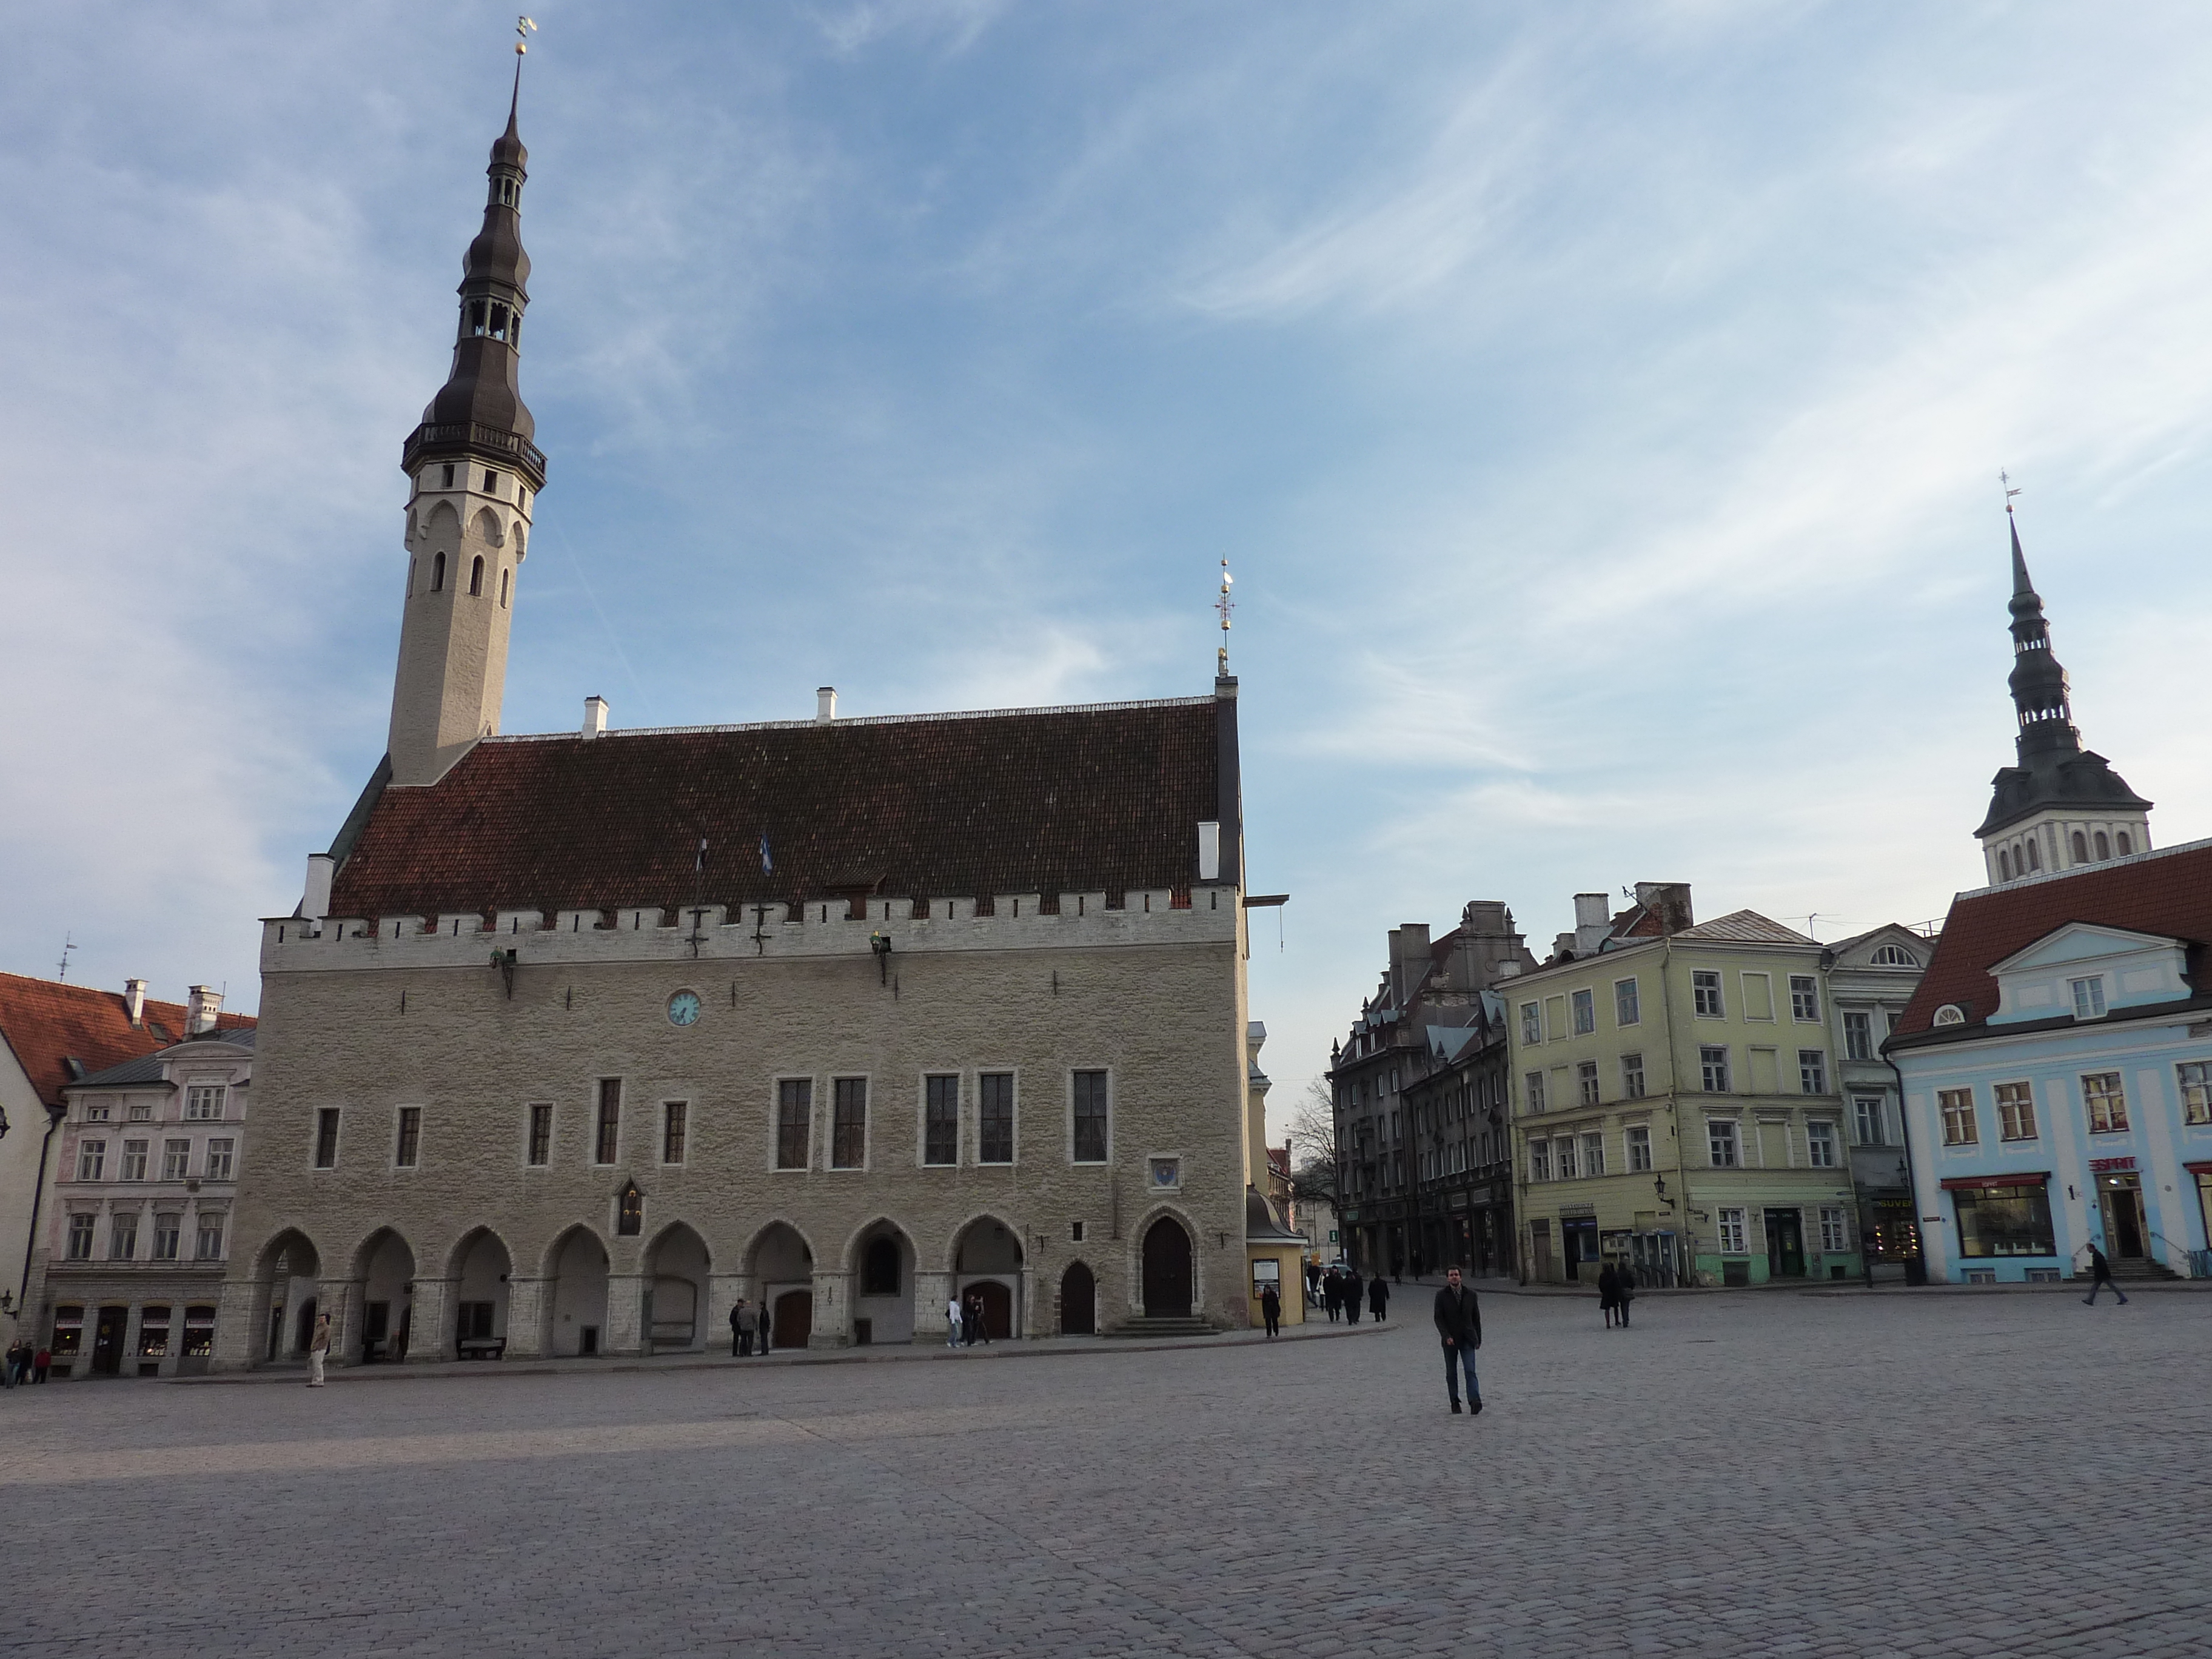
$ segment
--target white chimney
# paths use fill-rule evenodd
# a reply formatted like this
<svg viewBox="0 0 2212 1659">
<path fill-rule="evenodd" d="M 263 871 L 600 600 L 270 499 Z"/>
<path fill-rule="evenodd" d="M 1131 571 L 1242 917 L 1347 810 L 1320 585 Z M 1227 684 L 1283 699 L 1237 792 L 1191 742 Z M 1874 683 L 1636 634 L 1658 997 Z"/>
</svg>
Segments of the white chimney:
<svg viewBox="0 0 2212 1659">
<path fill-rule="evenodd" d="M 1576 894 L 1574 899 L 1576 921 L 1575 951 L 1578 957 L 1597 953 L 1611 927 L 1609 896 L 1604 892 Z"/>
<path fill-rule="evenodd" d="M 1220 863 L 1220 823 L 1217 821 L 1201 821 L 1198 825 L 1198 843 L 1200 880 L 1212 881 L 1218 879 Z"/>
<path fill-rule="evenodd" d="M 143 1024 L 147 982 L 143 978 L 126 979 L 124 994 L 130 1026 L 134 1030 L 141 1028 Z"/>
<path fill-rule="evenodd" d="M 305 884 L 300 915 L 307 920 L 319 921 L 328 914 L 336 860 L 325 853 L 308 855 Z"/>
<path fill-rule="evenodd" d="M 604 697 L 595 695 L 586 698 L 581 734 L 587 738 L 603 735 L 607 729 L 608 703 Z"/>
<path fill-rule="evenodd" d="M 817 724 L 830 724 L 836 720 L 836 690 L 833 686 L 817 687 L 817 708 L 815 719 Z"/>
<path fill-rule="evenodd" d="M 189 987 L 186 1006 L 185 1034 L 188 1037 L 198 1036 L 216 1027 L 222 1000 L 222 993 L 204 985 Z"/>
</svg>

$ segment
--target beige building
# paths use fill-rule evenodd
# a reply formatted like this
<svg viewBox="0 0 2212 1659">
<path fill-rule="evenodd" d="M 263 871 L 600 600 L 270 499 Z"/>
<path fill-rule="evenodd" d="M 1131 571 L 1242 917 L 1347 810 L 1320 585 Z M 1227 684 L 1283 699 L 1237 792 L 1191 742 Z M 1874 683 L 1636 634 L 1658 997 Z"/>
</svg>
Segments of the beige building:
<svg viewBox="0 0 2212 1659">
<path fill-rule="evenodd" d="M 1632 1266 L 1644 1284 L 1730 1285 L 1855 1277 L 1862 1271 L 1860 1224 L 1846 1152 L 1846 1112 L 1832 1042 L 1825 950 L 1811 939 L 1747 910 L 1695 924 L 1687 884 L 1640 883 L 1631 907 L 1613 916 L 1603 893 L 1576 896 L 1577 927 L 1540 969 L 1501 988 L 1512 1006 L 1509 1025 L 1526 1278 L 1591 1283 L 1607 1260 Z"/>
<path fill-rule="evenodd" d="M 216 1027 L 210 993 L 196 989 L 186 1041 L 90 1075 L 70 1087 L 33 1272 L 31 1299 L 58 1377 L 163 1376 L 204 1371 L 210 1364 L 222 1284 L 228 1269 L 229 1230 L 257 1032 L 251 1026 Z"/>
<path fill-rule="evenodd" d="M 956 1297 L 1004 1335 L 1244 1325 L 1251 1182 L 1236 681 L 1222 676 L 1210 696 L 1069 708 L 841 720 L 825 688 L 814 720 L 619 732 L 593 697 L 578 733 L 496 736 L 507 624 L 519 599 L 528 502 L 545 475 L 517 388 L 524 154 L 512 123 L 493 150 L 484 229 L 470 250 L 453 376 L 406 445 L 408 590 L 388 754 L 328 853 L 313 857 L 298 911 L 264 924 L 262 1029 L 216 1358 L 226 1369 L 297 1357 L 318 1312 L 332 1315 L 340 1362 L 695 1351 L 727 1340 L 736 1307 L 769 1310 L 777 1346 L 902 1341 L 942 1334 Z"/>
</svg>

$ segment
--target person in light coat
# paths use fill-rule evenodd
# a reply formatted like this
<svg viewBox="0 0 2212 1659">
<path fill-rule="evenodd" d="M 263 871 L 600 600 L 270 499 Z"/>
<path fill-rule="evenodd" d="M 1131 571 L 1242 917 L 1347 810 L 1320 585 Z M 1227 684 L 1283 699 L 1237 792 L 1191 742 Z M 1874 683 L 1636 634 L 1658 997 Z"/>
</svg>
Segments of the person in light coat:
<svg viewBox="0 0 2212 1659">
<path fill-rule="evenodd" d="M 311 1339 L 308 1353 L 309 1370 L 308 1387 L 318 1388 L 325 1386 L 325 1368 L 331 1343 L 331 1322 L 328 1314 L 319 1314 Z"/>
</svg>

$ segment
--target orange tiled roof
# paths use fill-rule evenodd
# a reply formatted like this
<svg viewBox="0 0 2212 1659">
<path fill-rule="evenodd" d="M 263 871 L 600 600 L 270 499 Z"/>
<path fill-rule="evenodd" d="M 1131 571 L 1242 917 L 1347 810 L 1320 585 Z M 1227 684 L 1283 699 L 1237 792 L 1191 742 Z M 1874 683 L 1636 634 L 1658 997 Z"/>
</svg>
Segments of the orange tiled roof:
<svg viewBox="0 0 2212 1659">
<path fill-rule="evenodd" d="M 95 988 L 0 973 L 0 1036 L 15 1055 L 42 1102 L 56 1107 L 63 1103 L 62 1090 L 75 1079 L 66 1061 L 76 1059 L 89 1075 L 184 1040 L 185 1010 L 182 1005 L 147 999 L 141 1027 L 131 1027 L 123 994 Z M 249 1029 L 257 1023 L 250 1015 L 219 1015 L 217 1029 Z"/>
</svg>

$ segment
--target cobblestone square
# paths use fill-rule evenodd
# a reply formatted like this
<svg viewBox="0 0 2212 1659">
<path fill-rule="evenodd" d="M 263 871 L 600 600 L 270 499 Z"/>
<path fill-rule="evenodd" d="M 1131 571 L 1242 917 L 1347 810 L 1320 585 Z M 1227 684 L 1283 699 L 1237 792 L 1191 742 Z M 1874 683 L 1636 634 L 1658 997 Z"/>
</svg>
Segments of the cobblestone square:
<svg viewBox="0 0 2212 1659">
<path fill-rule="evenodd" d="M 910 1352 L 866 1362 L 514 1375 L 337 1376 L 321 1392 L 281 1382 L 49 1385 L 2 1395 L 15 1603 L 7 1648 L 15 1653 L 960 1655 L 2203 1654 L 2212 1643 L 2212 1581 L 2203 1553 L 2212 1297 L 2172 1290 L 2091 1310 L 2067 1293 L 1648 1296 L 1629 1332 L 1607 1332 L 1591 1301 L 1486 1295 L 1483 1416 L 1449 1417 L 1424 1293 L 1407 1285 L 1389 1327 L 1353 1335 L 1173 1350 Z"/>
</svg>

